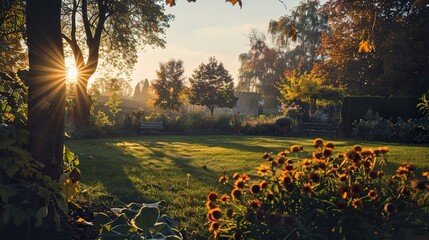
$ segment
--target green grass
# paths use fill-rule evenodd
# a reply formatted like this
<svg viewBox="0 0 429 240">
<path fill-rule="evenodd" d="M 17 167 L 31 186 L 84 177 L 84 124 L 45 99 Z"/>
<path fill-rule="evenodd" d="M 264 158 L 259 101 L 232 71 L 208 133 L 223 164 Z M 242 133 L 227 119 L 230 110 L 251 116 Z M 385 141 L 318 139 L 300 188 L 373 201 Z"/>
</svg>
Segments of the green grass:
<svg viewBox="0 0 429 240">
<path fill-rule="evenodd" d="M 204 205 L 207 193 L 211 191 L 224 192 L 230 191 L 231 187 L 222 185 L 217 182 L 218 178 L 225 171 L 230 177 L 234 172 L 247 173 L 252 177 L 256 177 L 256 167 L 263 162 L 260 158 L 263 152 L 272 152 L 276 153 L 290 148 L 292 144 L 299 144 L 304 146 L 304 152 L 299 155 L 303 157 L 310 156 L 313 149 L 312 145 L 313 139 L 302 138 L 262 137 L 238 136 L 147 136 L 143 137 L 68 141 L 67 146 L 79 156 L 81 162 L 80 167 L 83 177 L 83 197 L 88 200 L 106 204 L 111 206 L 118 199 L 126 203 L 131 202 L 151 202 L 163 200 L 167 202 L 167 214 L 178 220 L 190 235 L 192 239 L 206 239 L 208 234 L 204 225 L 206 209 Z M 403 162 L 410 162 L 415 163 L 418 172 L 429 169 L 429 146 L 419 145 L 373 142 L 365 142 L 353 140 L 334 140 L 335 152 L 340 151 L 345 152 L 356 144 L 368 147 L 389 146 L 387 172 L 393 173 L 397 166 Z"/>
</svg>

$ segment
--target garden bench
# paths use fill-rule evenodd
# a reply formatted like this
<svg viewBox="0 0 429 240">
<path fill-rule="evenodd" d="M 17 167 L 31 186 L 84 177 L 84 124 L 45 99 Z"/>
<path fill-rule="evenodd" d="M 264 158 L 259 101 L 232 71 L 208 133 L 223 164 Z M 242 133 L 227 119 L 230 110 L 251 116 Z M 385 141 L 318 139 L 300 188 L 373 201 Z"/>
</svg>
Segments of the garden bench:
<svg viewBox="0 0 429 240">
<path fill-rule="evenodd" d="M 140 126 L 141 134 L 145 133 L 143 132 L 161 133 L 162 133 L 163 127 L 162 121 L 142 121 Z"/>
<path fill-rule="evenodd" d="M 329 134 L 333 137 L 336 136 L 334 137 L 338 138 L 338 132 L 334 124 L 326 123 L 303 123 L 302 128 L 307 137 L 311 135 L 309 134 L 317 134 L 315 135 L 324 134 Z"/>
</svg>

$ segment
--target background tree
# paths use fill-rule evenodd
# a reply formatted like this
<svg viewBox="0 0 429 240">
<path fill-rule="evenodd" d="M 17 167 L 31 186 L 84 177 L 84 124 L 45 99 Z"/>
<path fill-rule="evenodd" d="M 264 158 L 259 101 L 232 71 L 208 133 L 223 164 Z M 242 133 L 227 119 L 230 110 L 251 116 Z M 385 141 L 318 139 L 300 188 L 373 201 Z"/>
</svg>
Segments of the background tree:
<svg viewBox="0 0 429 240">
<path fill-rule="evenodd" d="M 100 58 L 104 58 L 108 64 L 109 63 L 115 67 L 121 66 L 122 68 L 133 67 L 137 60 L 137 48 L 145 45 L 164 46 L 164 40 L 160 37 L 164 34 L 171 16 L 164 13 L 163 5 L 161 0 L 149 1 L 131 0 L 121 1 L 99 0 L 95 1 L 81 0 L 66 0 L 63 5 L 63 37 L 70 47 L 74 57 L 76 68 L 78 71 L 78 84 L 76 90 L 75 119 L 78 126 L 86 125 L 89 118 L 89 111 L 91 102 L 87 92 L 88 80 L 96 71 Z"/>
<path fill-rule="evenodd" d="M 420 8 L 413 7 L 414 1 L 391 0 L 361 1 L 343 0 L 345 1 L 328 1 L 324 6 L 325 11 L 329 18 L 329 32 L 322 34 L 322 44 L 321 52 L 327 55 L 327 59 L 320 67 L 323 77 L 327 83 L 344 88 L 348 94 L 357 95 L 378 95 L 382 96 L 419 95 L 428 89 L 429 64 L 427 60 L 429 53 L 429 46 L 426 42 L 429 31 L 427 24 L 429 20 L 429 5 L 425 4 Z M 375 53 L 358 52 L 358 46 L 361 41 L 366 41 L 375 46 Z"/>
<path fill-rule="evenodd" d="M 117 114 L 122 110 L 118 107 L 122 103 L 120 96 L 120 88 L 121 90 L 120 80 L 116 78 L 111 78 L 110 80 L 109 78 L 108 92 L 108 96 L 109 96 L 108 100 L 105 104 L 105 106 L 108 106 L 109 110 L 109 111 L 112 115 L 113 119 L 113 124 L 117 123 Z"/>
<path fill-rule="evenodd" d="M 233 78 L 225 68 L 222 63 L 218 62 L 214 57 L 209 57 L 209 63 L 205 64 L 204 63 L 200 64 L 198 68 L 194 70 L 193 76 L 189 78 L 191 85 L 189 92 L 189 98 L 191 104 L 206 106 L 210 111 L 213 117 L 213 112 L 216 107 L 224 107 L 233 108 L 238 100 L 234 95 Z"/>
<path fill-rule="evenodd" d="M 28 67 L 28 62 L 27 51 L 24 40 L 25 28 L 25 8 L 23 0 L 1 0 L 0 3 L 0 72 L 9 73 L 15 73 L 19 70 L 24 69 Z"/>
<path fill-rule="evenodd" d="M 160 107 L 161 109 L 168 110 L 170 115 L 172 111 L 179 111 L 183 104 L 184 98 L 184 86 L 183 82 L 185 79 L 184 74 L 184 68 L 182 60 L 177 60 L 171 59 L 164 63 L 159 63 L 159 69 L 160 70 L 156 71 L 157 77 L 152 83 L 152 87 L 155 93 L 154 105 Z"/>
<path fill-rule="evenodd" d="M 149 91 L 150 85 L 148 79 L 146 79 L 141 81 L 136 85 L 133 96 L 133 100 L 139 102 L 143 104 L 143 106 L 147 106 L 149 95 Z"/>
<path fill-rule="evenodd" d="M 299 71 L 299 73 L 303 73 L 312 69 L 314 64 L 323 60 L 325 58 L 315 50 L 320 46 L 320 38 L 322 30 L 326 28 L 326 16 L 320 11 L 320 5 L 318 0 L 307 0 L 302 2 L 288 14 L 276 20 L 272 20 L 269 25 L 268 31 L 273 41 L 274 45 L 268 44 L 265 36 L 254 31 L 249 36 L 251 48 L 248 53 L 241 54 L 239 59 L 241 63 L 239 71 L 239 80 L 238 91 L 253 91 L 261 93 L 264 99 L 264 107 L 276 111 L 279 103 L 278 98 L 280 95 L 276 86 L 282 77 L 285 71 Z"/>
<path fill-rule="evenodd" d="M 343 97 L 343 93 L 342 89 L 335 88 L 331 86 L 322 85 L 322 79 L 318 78 L 314 73 L 306 73 L 300 74 L 296 71 L 290 71 L 285 74 L 285 78 L 278 86 L 282 96 L 281 100 L 285 103 L 294 102 L 305 103 L 309 105 L 308 111 L 309 117 L 312 118 L 315 114 L 320 106 L 326 106 L 330 105 L 338 107 Z"/>
</svg>

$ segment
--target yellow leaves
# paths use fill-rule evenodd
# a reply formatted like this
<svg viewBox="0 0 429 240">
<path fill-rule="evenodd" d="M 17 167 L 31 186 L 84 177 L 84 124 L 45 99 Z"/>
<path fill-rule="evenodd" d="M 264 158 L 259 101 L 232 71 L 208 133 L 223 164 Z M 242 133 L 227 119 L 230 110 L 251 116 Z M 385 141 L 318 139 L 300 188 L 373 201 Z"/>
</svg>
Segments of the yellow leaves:
<svg viewBox="0 0 429 240">
<path fill-rule="evenodd" d="M 418 8 L 422 8 L 425 7 L 428 2 L 428 0 L 415 0 L 413 4 L 414 6 L 414 7 Z"/>
<path fill-rule="evenodd" d="M 176 5 L 175 0 L 166 0 L 166 4 L 170 6 L 171 7 L 172 7 Z"/>
<path fill-rule="evenodd" d="M 176 0 L 166 0 L 165 2 L 167 3 L 165 4 L 171 7 L 175 6 L 176 4 Z M 239 6 L 242 7 L 242 1 L 240 0 L 226 0 L 226 2 L 231 2 L 234 6 L 237 3 L 239 3 Z M 188 2 L 194 2 L 197 0 L 188 0 Z"/>
<path fill-rule="evenodd" d="M 230 2 L 234 5 L 238 2 L 240 7 L 242 7 L 242 1 L 240 0 L 226 0 L 226 2 Z"/>
<path fill-rule="evenodd" d="M 68 202 L 70 202 L 76 195 L 79 191 L 79 186 L 77 182 L 73 182 L 70 178 L 67 178 L 62 185 L 61 190 L 62 193 L 64 194 L 67 201 Z"/>
<path fill-rule="evenodd" d="M 373 45 L 366 40 L 362 40 L 359 44 L 359 48 L 358 51 L 359 53 L 364 52 L 366 53 L 371 52 L 375 52 L 375 48 L 374 45 Z"/>
</svg>

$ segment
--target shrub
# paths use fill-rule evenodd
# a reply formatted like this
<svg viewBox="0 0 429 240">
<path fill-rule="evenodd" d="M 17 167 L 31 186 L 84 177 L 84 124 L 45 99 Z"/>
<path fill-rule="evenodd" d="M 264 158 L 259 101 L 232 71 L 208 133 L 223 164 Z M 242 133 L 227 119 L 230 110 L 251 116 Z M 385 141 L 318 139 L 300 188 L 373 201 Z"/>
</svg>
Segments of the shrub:
<svg viewBox="0 0 429 240">
<path fill-rule="evenodd" d="M 319 138 L 314 141 L 315 150 L 310 158 L 299 157 L 303 146 L 296 145 L 275 155 L 271 153 L 263 153 L 262 163 L 256 171 L 261 177 L 250 180 L 249 175 L 236 173 L 232 176 L 221 176 L 220 183 L 228 184 L 227 178 L 234 179 L 231 184 L 232 191 L 224 194 L 210 193 L 206 202 L 209 230 L 215 240 L 222 237 L 237 239 L 385 239 L 394 236 L 405 236 L 409 239 L 429 237 L 429 207 L 429 195 L 428 172 L 424 172 L 421 177 L 417 177 L 414 164 L 405 163 L 399 166 L 394 176 L 386 176 L 383 171 L 387 161 L 386 157 L 389 150 L 385 147 L 367 149 L 357 145 L 346 153 L 333 154 L 334 145 Z"/>
<path fill-rule="evenodd" d="M 292 125 L 294 121 L 292 118 L 288 117 L 281 117 L 276 119 L 275 124 L 282 127 L 289 127 L 289 129 Z"/>
<path fill-rule="evenodd" d="M 366 114 L 364 118 L 357 121 L 353 123 L 353 135 L 360 138 L 371 140 L 387 141 L 406 142 L 429 142 L 429 119 L 425 118 L 415 119 L 410 119 L 405 122 L 401 118 L 397 118 L 396 123 L 391 119 L 387 119 L 380 117 L 378 113 L 373 113 L 370 109 Z"/>
</svg>

